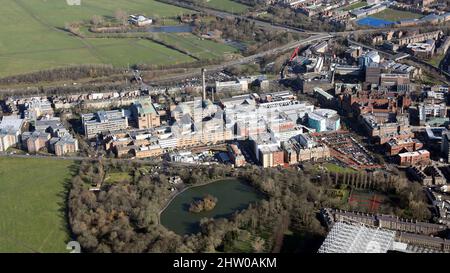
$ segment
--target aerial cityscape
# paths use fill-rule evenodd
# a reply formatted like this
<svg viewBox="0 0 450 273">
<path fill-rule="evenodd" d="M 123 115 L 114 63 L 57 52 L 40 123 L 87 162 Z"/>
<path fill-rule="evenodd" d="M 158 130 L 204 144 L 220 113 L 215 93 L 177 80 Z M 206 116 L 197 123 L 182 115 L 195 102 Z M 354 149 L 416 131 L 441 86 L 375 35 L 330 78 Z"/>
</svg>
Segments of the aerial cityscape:
<svg viewBox="0 0 450 273">
<path fill-rule="evenodd" d="M 450 253 L 450 0 L 199 0 L 3 0 L 0 14 L 0 253 L 269 253 L 274 254 L 305 253 Z M 276 264 L 253 261 L 252 266 L 269 267 Z"/>
</svg>

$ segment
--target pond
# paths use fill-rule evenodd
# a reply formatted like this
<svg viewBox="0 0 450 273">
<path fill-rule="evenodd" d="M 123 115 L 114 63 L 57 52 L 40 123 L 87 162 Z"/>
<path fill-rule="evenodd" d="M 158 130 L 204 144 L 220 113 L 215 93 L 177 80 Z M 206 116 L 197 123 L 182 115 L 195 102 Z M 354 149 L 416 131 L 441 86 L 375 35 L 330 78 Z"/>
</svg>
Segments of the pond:
<svg viewBox="0 0 450 273">
<path fill-rule="evenodd" d="M 231 216 L 235 211 L 239 211 L 247 208 L 250 203 L 257 202 L 265 197 L 250 185 L 241 180 L 231 179 L 218 181 L 207 185 L 190 188 L 178 195 L 161 214 L 161 223 L 167 228 L 181 235 L 186 234 L 196 233 L 200 231 L 199 223 L 202 218 L 226 218 Z M 202 198 L 208 194 L 217 197 L 218 201 L 214 209 L 206 212 L 196 213 L 189 212 L 189 208 L 192 201 Z"/>
<path fill-rule="evenodd" d="M 193 32 L 194 28 L 194 26 L 190 25 L 176 25 L 174 26 L 165 26 L 151 27 L 147 29 L 148 32 L 161 33 L 189 33 Z"/>
<path fill-rule="evenodd" d="M 356 21 L 357 24 L 360 25 L 365 25 L 371 27 L 384 27 L 389 25 L 394 24 L 394 22 L 377 18 L 371 17 L 366 17 Z"/>
</svg>

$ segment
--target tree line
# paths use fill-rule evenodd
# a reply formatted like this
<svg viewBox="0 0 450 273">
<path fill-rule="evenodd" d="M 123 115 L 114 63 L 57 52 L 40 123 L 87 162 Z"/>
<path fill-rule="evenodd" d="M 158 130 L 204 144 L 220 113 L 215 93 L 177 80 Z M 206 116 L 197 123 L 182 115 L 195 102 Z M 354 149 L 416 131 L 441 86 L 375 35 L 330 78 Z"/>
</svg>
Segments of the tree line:
<svg viewBox="0 0 450 273">
<path fill-rule="evenodd" d="M 276 31 L 259 27 L 255 23 L 245 19 L 237 18 L 220 18 L 214 17 L 207 22 L 203 21 L 195 24 L 194 34 L 201 36 L 210 32 L 220 33 L 222 38 L 249 44 L 243 52 L 244 55 L 250 55 L 276 47 L 291 42 L 292 40 L 299 39 L 299 34 L 281 31 Z"/>
<path fill-rule="evenodd" d="M 81 65 L 65 67 L 39 71 L 31 73 L 19 75 L 0 78 L 0 84 L 7 85 L 23 83 L 36 84 L 42 82 L 47 82 L 63 80 L 78 80 L 84 78 L 94 78 L 106 76 L 109 76 L 113 74 L 119 74 L 123 73 L 123 69 L 116 68 L 111 65 L 105 65 L 99 64 L 93 65 Z"/>
<path fill-rule="evenodd" d="M 326 232 L 318 216 L 319 208 L 330 207 L 349 209 L 340 196 L 331 195 L 329 189 L 335 189 L 347 184 L 364 187 L 364 181 L 372 181 L 372 185 L 387 184 L 385 188 L 378 188 L 387 194 L 396 195 L 399 200 L 395 203 L 396 209 L 391 213 L 405 215 L 426 217 L 426 208 L 422 207 L 423 198 L 420 185 L 411 183 L 394 174 L 392 178 L 382 175 L 351 174 L 347 175 L 319 172 L 313 168 L 281 168 L 263 169 L 256 166 L 234 169 L 226 165 L 198 166 L 180 168 L 127 161 L 114 161 L 93 162 L 85 161 L 81 163 L 78 174 L 73 178 L 69 198 L 69 219 L 71 230 L 86 252 L 192 252 L 241 251 L 237 246 L 237 242 L 250 242 L 249 252 L 261 252 L 282 251 L 284 234 L 288 231 L 300 234 L 306 232 L 322 239 Z M 171 196 L 169 177 L 179 175 L 187 186 L 230 177 L 242 179 L 263 193 L 265 198 L 242 211 L 236 212 L 229 218 L 210 219 L 205 217 L 200 223 L 201 230 L 197 234 L 179 235 L 162 226 L 158 220 L 159 212 L 167 203 Z M 104 180 L 110 172 L 125 172 L 129 174 L 129 178 L 107 184 Z M 95 192 L 88 190 L 94 185 L 101 185 L 100 191 Z"/>
</svg>

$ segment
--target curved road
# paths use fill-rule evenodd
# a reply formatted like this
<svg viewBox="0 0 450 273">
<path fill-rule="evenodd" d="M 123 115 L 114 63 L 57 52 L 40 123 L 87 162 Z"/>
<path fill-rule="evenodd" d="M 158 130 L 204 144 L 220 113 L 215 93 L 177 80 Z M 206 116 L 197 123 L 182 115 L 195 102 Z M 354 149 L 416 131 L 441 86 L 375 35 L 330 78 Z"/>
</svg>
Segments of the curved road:
<svg viewBox="0 0 450 273">
<path fill-rule="evenodd" d="M 219 65 L 213 65 L 204 67 L 207 71 L 212 72 L 224 70 L 225 68 L 238 65 L 251 63 L 262 57 L 268 56 L 285 52 L 293 49 L 299 46 L 305 45 L 320 41 L 329 39 L 334 36 L 327 33 L 323 33 L 321 34 L 317 34 L 302 40 L 298 41 L 294 41 L 282 46 L 275 48 L 262 52 L 249 56 L 234 60 L 223 63 Z M 156 84 L 174 81 L 191 77 L 199 76 L 201 73 L 200 67 L 196 69 L 191 69 L 195 71 L 186 73 L 180 74 L 163 79 L 152 81 L 152 84 Z M 144 82 L 143 87 L 147 89 L 149 84 Z"/>
</svg>

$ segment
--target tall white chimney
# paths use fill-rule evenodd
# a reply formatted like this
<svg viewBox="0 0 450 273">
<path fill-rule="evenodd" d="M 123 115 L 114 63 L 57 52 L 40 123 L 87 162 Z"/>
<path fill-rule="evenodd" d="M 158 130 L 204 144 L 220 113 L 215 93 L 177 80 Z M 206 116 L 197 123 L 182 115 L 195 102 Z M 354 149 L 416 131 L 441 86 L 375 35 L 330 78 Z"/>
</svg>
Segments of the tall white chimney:
<svg viewBox="0 0 450 273">
<path fill-rule="evenodd" d="M 206 69 L 202 68 L 202 88 L 203 96 L 203 100 L 206 100 L 206 78 L 205 73 L 206 75 Z"/>
</svg>

